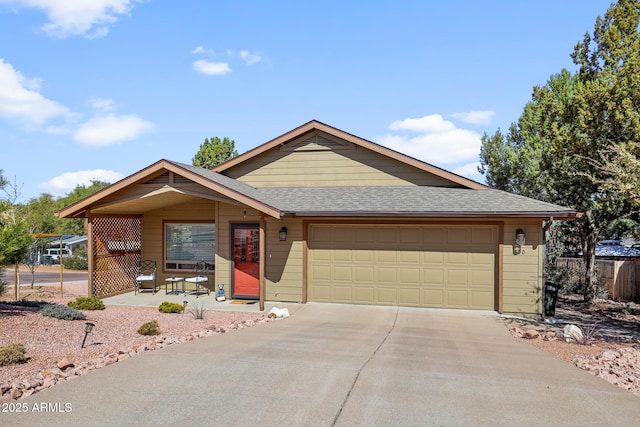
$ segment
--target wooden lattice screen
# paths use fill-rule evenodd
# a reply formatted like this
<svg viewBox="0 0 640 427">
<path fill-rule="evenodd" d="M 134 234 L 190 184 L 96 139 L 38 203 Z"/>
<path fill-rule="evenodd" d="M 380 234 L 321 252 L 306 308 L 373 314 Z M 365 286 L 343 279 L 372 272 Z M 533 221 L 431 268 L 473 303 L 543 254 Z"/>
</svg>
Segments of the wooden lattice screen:
<svg viewBox="0 0 640 427">
<path fill-rule="evenodd" d="M 92 217 L 92 244 L 93 250 L 92 295 L 103 297 L 119 294 L 134 289 L 137 269 L 141 259 L 142 217 L 135 216 L 119 217 L 105 216 L 105 217 Z"/>
</svg>

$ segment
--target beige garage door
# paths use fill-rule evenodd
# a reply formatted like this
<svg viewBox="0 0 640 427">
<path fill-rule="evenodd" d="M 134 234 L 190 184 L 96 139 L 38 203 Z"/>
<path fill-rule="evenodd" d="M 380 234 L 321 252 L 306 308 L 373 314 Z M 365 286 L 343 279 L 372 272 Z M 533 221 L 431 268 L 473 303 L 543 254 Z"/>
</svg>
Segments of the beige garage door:
<svg viewBox="0 0 640 427">
<path fill-rule="evenodd" d="M 308 285 L 308 301 L 327 302 L 478 309 L 494 310 L 495 262 L 497 228 L 492 226 L 423 226 L 381 225 L 371 226 L 349 225 L 311 225 L 309 230 Z"/>
</svg>

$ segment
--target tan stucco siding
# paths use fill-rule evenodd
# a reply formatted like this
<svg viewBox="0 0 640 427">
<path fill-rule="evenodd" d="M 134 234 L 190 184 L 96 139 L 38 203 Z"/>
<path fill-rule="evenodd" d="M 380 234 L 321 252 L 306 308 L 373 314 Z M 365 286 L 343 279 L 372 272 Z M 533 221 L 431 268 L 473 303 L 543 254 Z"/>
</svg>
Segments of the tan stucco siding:
<svg viewBox="0 0 640 427">
<path fill-rule="evenodd" d="M 531 220 L 527 221 L 506 221 L 504 227 L 503 268 L 503 313 L 527 317 L 539 317 L 542 311 L 542 280 L 543 258 L 544 254 L 542 234 L 542 224 L 540 220 Z M 515 234 L 517 229 L 524 229 L 526 237 L 526 242 L 522 253 L 518 253 L 519 249 L 515 242 Z"/>
<path fill-rule="evenodd" d="M 334 186 L 392 186 L 421 185 L 454 186 L 451 182 L 363 148 L 357 148 L 333 151 L 292 151 L 276 148 L 255 159 L 251 159 L 224 172 L 228 176 L 255 187 L 311 187 Z"/>
<path fill-rule="evenodd" d="M 164 235 L 163 226 L 163 221 L 167 220 L 184 221 L 215 221 L 215 216 L 216 202 L 210 201 L 205 199 L 202 199 L 186 204 L 179 204 L 166 208 L 150 211 L 144 214 L 143 219 L 142 244 L 142 259 L 148 259 L 155 260 L 158 266 L 157 273 L 157 281 L 158 285 L 163 284 L 165 279 L 176 274 L 171 272 L 164 272 L 163 263 L 163 250 L 164 244 L 163 239 Z M 210 279 L 210 284 L 215 283 L 213 275 Z"/>
<path fill-rule="evenodd" d="M 293 302 L 303 302 L 303 230 L 302 221 L 298 220 L 279 221 L 269 218 L 266 222 L 267 236 L 265 273 L 266 279 L 266 299 L 271 300 Z M 279 232 L 282 227 L 287 227 L 287 240 L 282 243 L 279 239 Z"/>
</svg>

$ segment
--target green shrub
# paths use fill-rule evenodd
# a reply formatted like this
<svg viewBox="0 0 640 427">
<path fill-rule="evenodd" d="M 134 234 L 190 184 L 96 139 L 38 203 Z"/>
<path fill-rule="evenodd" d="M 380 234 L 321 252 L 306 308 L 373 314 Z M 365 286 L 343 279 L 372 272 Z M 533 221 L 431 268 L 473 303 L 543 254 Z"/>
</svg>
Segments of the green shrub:
<svg viewBox="0 0 640 427">
<path fill-rule="evenodd" d="M 64 268 L 74 270 L 88 270 L 88 261 L 86 248 L 83 246 L 81 246 L 76 249 L 70 257 L 63 258 L 63 262 Z"/>
<path fill-rule="evenodd" d="M 161 332 L 159 328 L 158 322 L 156 320 L 152 320 L 154 321 L 147 322 L 142 325 L 138 328 L 137 332 L 142 335 L 159 335 Z"/>
<path fill-rule="evenodd" d="M 180 313 L 184 311 L 184 306 L 180 304 L 166 301 L 165 301 L 160 304 L 159 309 L 160 313 Z"/>
<path fill-rule="evenodd" d="M 4 303 L 9 304 L 14 306 L 40 308 L 45 305 L 50 303 L 49 302 L 40 300 L 31 300 L 21 299 L 23 300 L 15 301 L 9 301 Z"/>
<path fill-rule="evenodd" d="M 39 311 L 42 315 L 59 319 L 64 320 L 83 320 L 87 317 L 80 311 L 74 308 L 63 305 L 53 303 L 44 305 Z"/>
<path fill-rule="evenodd" d="M 13 343 L 6 346 L 0 347 L 0 366 L 6 366 L 12 364 L 24 363 L 27 359 L 26 355 L 26 350 L 23 344 L 19 343 Z"/>
<path fill-rule="evenodd" d="M 105 306 L 103 302 L 99 298 L 95 296 L 91 297 L 78 296 L 75 301 L 70 301 L 67 305 L 78 310 L 104 310 Z"/>
</svg>

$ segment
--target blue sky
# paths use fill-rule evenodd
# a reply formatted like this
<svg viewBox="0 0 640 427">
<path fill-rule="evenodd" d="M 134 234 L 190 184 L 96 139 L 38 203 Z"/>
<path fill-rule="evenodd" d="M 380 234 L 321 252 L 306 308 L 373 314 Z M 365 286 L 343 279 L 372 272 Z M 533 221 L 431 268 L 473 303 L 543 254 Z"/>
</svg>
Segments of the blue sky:
<svg viewBox="0 0 640 427">
<path fill-rule="evenodd" d="M 575 70 L 570 57 L 575 44 L 592 31 L 597 15 L 603 15 L 612 2 L 599 0 L 473 1 L 338 1 L 148 0 L 0 0 L 0 167 L 5 177 L 19 186 L 22 203 L 45 192 L 60 197 L 95 178 L 113 183 L 163 158 L 189 164 L 206 137 L 228 137 L 235 140 L 238 152 L 243 152 L 314 119 L 483 183 L 483 177 L 476 172 L 481 134 L 507 129 L 519 116 L 534 87 L 564 68 Z"/>
</svg>

